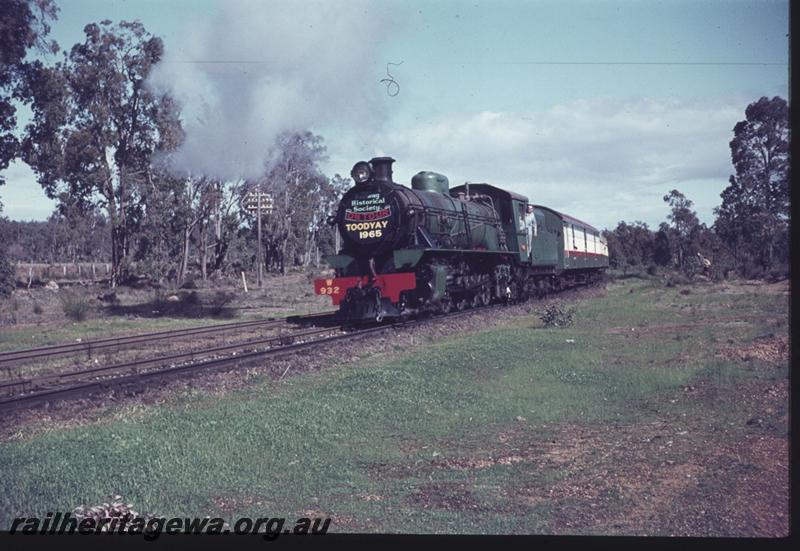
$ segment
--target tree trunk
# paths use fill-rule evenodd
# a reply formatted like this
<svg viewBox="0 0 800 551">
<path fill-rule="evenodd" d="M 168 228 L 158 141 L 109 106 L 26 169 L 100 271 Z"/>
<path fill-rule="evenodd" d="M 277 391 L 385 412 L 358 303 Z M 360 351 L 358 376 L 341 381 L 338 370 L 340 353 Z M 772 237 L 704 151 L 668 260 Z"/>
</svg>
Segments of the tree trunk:
<svg viewBox="0 0 800 551">
<path fill-rule="evenodd" d="M 207 262 L 208 252 L 207 254 L 208 245 L 207 230 L 205 221 L 201 221 L 199 227 L 199 232 L 200 260 L 202 277 L 203 281 L 207 281 Z"/>
<path fill-rule="evenodd" d="M 127 263 L 129 255 L 129 238 L 127 229 L 126 196 L 127 182 L 125 178 L 125 171 L 123 167 L 120 167 L 119 184 L 119 196 L 117 208 L 119 215 L 119 226 L 118 224 L 120 245 L 119 274 L 120 279 L 124 279 L 127 274 Z"/>
<path fill-rule="evenodd" d="M 286 258 L 286 248 L 288 240 L 288 235 L 282 240 L 280 250 L 279 260 L 280 264 L 280 271 L 282 275 L 286 275 L 285 256 Z"/>
<path fill-rule="evenodd" d="M 109 219 L 111 230 L 111 263 L 110 286 L 113 290 L 119 283 L 120 275 L 120 254 L 119 225 L 116 208 L 116 202 L 112 192 L 107 195 L 108 204 L 107 208 L 109 215 Z"/>
<path fill-rule="evenodd" d="M 223 263 L 227 248 L 227 244 L 223 243 L 222 234 L 222 215 L 221 202 L 217 204 L 217 210 L 214 222 L 214 234 L 215 238 L 214 251 L 214 271 L 218 272 L 222 270 Z"/>
<path fill-rule="evenodd" d="M 184 231 L 183 242 L 183 251 L 181 264 L 178 276 L 178 286 L 182 285 L 188 272 L 189 252 L 191 227 L 187 226 Z"/>
</svg>

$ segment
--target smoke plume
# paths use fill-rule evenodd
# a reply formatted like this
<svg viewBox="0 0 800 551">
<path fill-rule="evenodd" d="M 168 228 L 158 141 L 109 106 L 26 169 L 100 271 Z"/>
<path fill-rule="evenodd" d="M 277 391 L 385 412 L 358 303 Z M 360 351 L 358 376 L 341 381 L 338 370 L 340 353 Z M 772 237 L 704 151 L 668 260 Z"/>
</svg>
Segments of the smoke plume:
<svg viewBox="0 0 800 551">
<path fill-rule="evenodd" d="M 172 48 L 167 44 L 166 56 L 153 73 L 150 83 L 158 89 L 169 91 L 181 104 L 186 140 L 170 161 L 174 169 L 225 179 L 257 177 L 263 173 L 271 155 L 275 154 L 276 139 L 282 132 L 331 126 L 374 125 L 380 122 L 385 89 L 377 80 L 384 74 L 385 60 L 379 59 L 379 45 L 389 32 L 388 20 L 379 4 L 350 0 L 343 2 L 304 0 L 283 1 L 225 0 L 218 5 L 217 13 L 205 15 L 205 20 L 187 24 L 187 31 L 180 47 Z"/>
</svg>

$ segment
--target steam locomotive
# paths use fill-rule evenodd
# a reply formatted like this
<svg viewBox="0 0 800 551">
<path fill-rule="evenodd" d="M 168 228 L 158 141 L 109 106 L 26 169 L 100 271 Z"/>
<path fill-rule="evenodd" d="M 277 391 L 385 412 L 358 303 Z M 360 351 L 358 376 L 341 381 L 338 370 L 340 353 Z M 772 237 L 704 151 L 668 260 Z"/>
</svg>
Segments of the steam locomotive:
<svg viewBox="0 0 800 551">
<path fill-rule="evenodd" d="M 356 163 L 350 173 L 355 185 L 346 192 L 328 223 L 338 227 L 343 245 L 337 254 L 327 256 L 326 261 L 335 271 L 335 277 L 317 279 L 314 284 L 315 294 L 330 296 L 342 320 L 354 322 L 402 317 L 425 312 L 443 313 L 498 301 L 522 301 L 571 286 L 596 280 L 608 266 L 608 245 L 596 228 L 545 206 L 531 204 L 527 197 L 484 183 L 470 183 L 450 188 L 447 177 L 436 172 L 420 171 L 411 179 L 411 189 L 392 180 L 392 157 L 378 157 Z"/>
</svg>

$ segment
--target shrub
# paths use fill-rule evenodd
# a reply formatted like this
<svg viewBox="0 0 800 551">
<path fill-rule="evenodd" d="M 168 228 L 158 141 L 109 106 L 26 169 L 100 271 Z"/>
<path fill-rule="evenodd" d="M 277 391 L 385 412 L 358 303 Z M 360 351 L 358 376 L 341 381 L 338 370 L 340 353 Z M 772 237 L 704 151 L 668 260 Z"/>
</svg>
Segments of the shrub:
<svg viewBox="0 0 800 551">
<path fill-rule="evenodd" d="M 197 305 L 201 303 L 200 297 L 196 291 L 192 291 L 189 293 L 182 296 L 182 302 L 188 305 Z"/>
<path fill-rule="evenodd" d="M 198 287 L 196 280 L 192 277 L 190 275 L 180 286 L 181 289 L 197 289 Z"/>
<path fill-rule="evenodd" d="M 789 270 L 788 266 L 782 266 L 778 266 L 772 267 L 766 272 L 765 278 L 767 282 L 773 283 L 788 278 L 789 274 Z"/>
<path fill-rule="evenodd" d="M 102 302 L 112 304 L 112 305 L 119 304 L 120 301 L 116 293 L 112 291 L 113 292 L 106 293 L 98 296 L 97 298 Z"/>
<path fill-rule="evenodd" d="M 41 315 L 44 311 L 42 305 L 37 302 L 38 303 L 34 303 L 33 310 L 34 314 L 39 315 Z"/>
<path fill-rule="evenodd" d="M 11 320 L 13 324 L 18 324 L 20 305 L 17 297 L 13 297 L 10 302 Z"/>
<path fill-rule="evenodd" d="M 683 272 L 688 278 L 693 279 L 697 275 L 703 273 L 704 266 L 702 260 L 696 256 L 691 256 L 686 260 Z"/>
<path fill-rule="evenodd" d="M 0 256 L 0 297 L 10 297 L 16 286 L 15 275 L 14 268 L 5 257 Z"/>
<path fill-rule="evenodd" d="M 677 272 L 666 276 L 665 281 L 665 287 L 674 287 L 678 285 L 686 285 L 691 283 L 688 277 L 681 273 Z"/>
<path fill-rule="evenodd" d="M 221 315 L 225 309 L 225 308 L 236 296 L 234 292 L 218 291 L 210 298 L 209 310 L 210 314 L 214 317 Z"/>
<path fill-rule="evenodd" d="M 763 267 L 756 263 L 752 261 L 747 261 L 740 269 L 740 274 L 746 279 L 750 280 L 761 279 L 764 277 L 765 271 Z"/>
<path fill-rule="evenodd" d="M 168 305 L 167 298 L 167 294 L 162 288 L 158 288 L 154 290 L 152 303 L 153 307 L 159 310 L 163 310 Z"/>
<path fill-rule="evenodd" d="M 62 292 L 59 296 L 63 311 L 67 317 L 75 321 L 83 321 L 87 319 L 91 307 L 89 299 L 86 295 L 74 292 Z"/>
<path fill-rule="evenodd" d="M 574 309 L 567 309 L 558 304 L 551 304 L 546 306 L 539 316 L 545 327 L 565 327 L 573 324 L 573 319 Z"/>
</svg>

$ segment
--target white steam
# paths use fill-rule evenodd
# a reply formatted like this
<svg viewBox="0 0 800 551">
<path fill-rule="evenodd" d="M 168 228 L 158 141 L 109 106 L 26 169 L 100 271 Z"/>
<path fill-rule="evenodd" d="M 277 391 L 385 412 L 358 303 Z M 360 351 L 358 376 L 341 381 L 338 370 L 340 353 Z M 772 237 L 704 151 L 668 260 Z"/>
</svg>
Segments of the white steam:
<svg viewBox="0 0 800 551">
<path fill-rule="evenodd" d="M 385 88 L 377 82 L 384 70 L 385 60 L 378 59 L 381 39 L 391 32 L 387 27 L 389 19 L 379 5 L 353 0 L 342 2 L 303 0 L 283 1 L 223 0 L 217 13 L 203 22 L 192 24 L 180 49 L 167 48 L 165 59 L 154 71 L 150 84 L 172 93 L 181 103 L 186 140 L 170 161 L 174 169 L 226 179 L 261 175 L 275 147 L 277 137 L 283 132 L 318 128 L 322 125 L 351 126 L 375 125 L 381 121 L 381 92 L 385 97 Z"/>
</svg>

